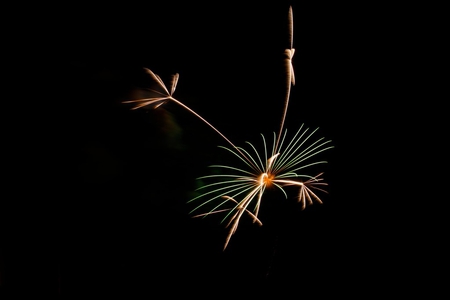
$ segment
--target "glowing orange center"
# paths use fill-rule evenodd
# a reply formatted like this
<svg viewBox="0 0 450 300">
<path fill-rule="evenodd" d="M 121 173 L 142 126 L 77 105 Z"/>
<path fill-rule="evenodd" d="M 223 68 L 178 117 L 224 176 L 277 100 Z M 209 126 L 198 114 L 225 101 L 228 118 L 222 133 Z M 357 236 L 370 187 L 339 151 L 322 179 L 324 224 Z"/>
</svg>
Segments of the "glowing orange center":
<svg viewBox="0 0 450 300">
<path fill-rule="evenodd" d="M 263 173 L 260 178 L 260 183 L 262 184 L 266 184 L 264 185 L 268 186 L 272 185 L 272 181 L 274 178 L 276 176 L 270 173 L 266 174 L 268 173 Z"/>
</svg>

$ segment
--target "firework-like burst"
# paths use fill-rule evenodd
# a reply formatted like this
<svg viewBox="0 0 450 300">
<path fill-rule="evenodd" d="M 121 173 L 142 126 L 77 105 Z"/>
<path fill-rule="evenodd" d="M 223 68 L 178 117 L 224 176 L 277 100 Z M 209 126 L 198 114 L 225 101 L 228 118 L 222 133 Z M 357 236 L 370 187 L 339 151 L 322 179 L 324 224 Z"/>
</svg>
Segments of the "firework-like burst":
<svg viewBox="0 0 450 300">
<path fill-rule="evenodd" d="M 286 84 L 287 90 L 279 134 L 273 134 L 273 145 L 269 147 L 263 134 L 263 153 L 258 152 L 257 148 L 251 143 L 247 141 L 250 151 L 240 147 L 235 147 L 238 151 L 225 147 L 221 147 L 230 152 L 243 162 L 245 168 L 238 168 L 234 166 L 220 165 L 210 166 L 220 169 L 222 173 L 200 177 L 199 180 L 214 180 L 196 190 L 201 193 L 188 202 L 201 201 L 190 213 L 194 213 L 210 204 L 214 207 L 207 212 L 195 215 L 195 217 L 204 217 L 212 214 L 221 213 L 226 214 L 221 222 L 226 222 L 226 226 L 229 230 L 224 246 L 225 250 L 232 236 L 235 232 L 244 213 L 250 216 L 256 224 L 262 225 L 258 215 L 264 193 L 268 187 L 277 187 L 287 199 L 286 186 L 298 186 L 297 200 L 301 203 L 303 209 L 309 204 L 313 204 L 313 200 L 322 203 L 321 199 L 312 190 L 326 191 L 322 189 L 326 184 L 321 177 L 322 173 L 312 176 L 301 172 L 312 166 L 327 162 L 311 160 L 318 154 L 331 148 L 330 141 L 323 138 L 316 139 L 312 136 L 317 130 L 304 129 L 302 125 L 292 138 L 288 139 L 284 124 L 290 97 L 291 87 L 295 85 L 295 79 L 292 61 L 295 50 L 293 46 L 293 18 L 292 7 L 290 7 L 288 16 L 289 30 L 289 49 L 285 49 L 285 65 L 287 73 Z"/>
<path fill-rule="evenodd" d="M 195 217 L 206 216 L 211 214 L 222 213 L 226 214 L 222 220 L 230 229 L 225 242 L 224 249 L 226 248 L 231 237 L 235 232 L 239 224 L 240 218 L 245 212 L 257 223 L 262 226 L 262 222 L 257 218 L 263 196 L 267 188 L 276 187 L 287 197 L 285 186 L 294 186 L 298 187 L 297 201 L 301 203 L 303 209 L 309 204 L 313 204 L 313 200 L 322 203 L 321 199 L 312 190 L 319 190 L 325 192 L 321 187 L 326 185 L 321 177 L 322 173 L 315 176 L 311 176 L 302 172 L 309 167 L 325 163 L 327 161 L 314 161 L 312 158 L 322 152 L 331 148 L 330 141 L 323 138 L 314 139 L 314 135 L 317 129 L 312 131 L 302 125 L 291 139 L 287 139 L 287 130 L 285 130 L 277 151 L 276 146 L 277 136 L 273 133 L 273 142 L 270 147 L 262 134 L 263 153 L 259 153 L 257 149 L 252 143 L 248 142 L 249 150 L 240 147 L 240 153 L 230 148 L 219 146 L 234 155 L 242 162 L 244 167 L 240 167 L 224 165 L 213 165 L 209 167 L 221 169 L 221 173 L 199 177 L 200 180 L 213 180 L 198 188 L 199 195 L 189 201 L 200 201 L 202 202 L 190 212 L 195 213 L 200 209 L 214 204 L 208 212 L 195 215 Z M 241 153 L 245 153 L 246 157 L 242 157 Z"/>
<path fill-rule="evenodd" d="M 235 233 L 241 218 L 244 214 L 250 217 L 255 224 L 262 225 L 258 215 L 263 197 L 267 188 L 274 187 L 288 197 L 285 187 L 294 186 L 298 188 L 297 200 L 301 203 L 302 209 L 314 202 L 323 203 L 315 191 L 327 192 L 322 188 L 327 185 L 321 177 L 322 173 L 313 176 L 309 174 L 304 173 L 309 167 L 325 163 L 323 160 L 315 161 L 317 155 L 331 148 L 330 140 L 315 137 L 316 130 L 310 130 L 302 125 L 292 137 L 288 138 L 287 131 L 284 127 L 290 96 L 291 89 L 295 84 L 294 68 L 292 62 L 295 51 L 293 47 L 293 18 L 292 7 L 290 7 L 288 16 L 289 34 L 289 48 L 285 50 L 286 84 L 286 93 L 279 134 L 273 133 L 273 139 L 271 145 L 267 143 L 266 138 L 262 135 L 262 151 L 258 151 L 252 143 L 247 142 L 248 149 L 235 146 L 231 141 L 211 124 L 189 107 L 173 97 L 179 77 L 178 73 L 174 75 L 169 90 L 165 85 L 161 78 L 150 70 L 145 69 L 152 79 L 156 81 L 162 91 L 150 90 L 158 95 L 148 98 L 125 101 L 124 103 L 135 103 L 134 109 L 149 106 L 156 108 L 168 101 L 173 101 L 193 114 L 214 130 L 233 147 L 219 146 L 233 155 L 242 163 L 243 167 L 223 165 L 216 165 L 210 166 L 221 170 L 221 174 L 202 176 L 199 180 L 209 180 L 206 184 L 197 189 L 198 195 L 187 202 L 200 202 L 191 212 L 196 217 L 205 217 L 212 214 L 224 213 L 223 221 L 229 230 L 224 247 L 225 251 L 231 237 Z M 212 207 L 201 213 L 201 208 Z"/>
</svg>

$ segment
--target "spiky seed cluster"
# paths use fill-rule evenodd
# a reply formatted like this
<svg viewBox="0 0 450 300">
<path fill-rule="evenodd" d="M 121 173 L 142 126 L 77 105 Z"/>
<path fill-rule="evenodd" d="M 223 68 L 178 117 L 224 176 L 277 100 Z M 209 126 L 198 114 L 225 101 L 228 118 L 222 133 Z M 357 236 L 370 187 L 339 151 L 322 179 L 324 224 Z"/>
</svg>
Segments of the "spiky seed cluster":
<svg viewBox="0 0 450 300">
<path fill-rule="evenodd" d="M 326 161 L 311 161 L 311 159 L 320 153 L 331 148 L 330 143 L 322 138 L 312 141 L 312 137 L 317 129 L 309 133 L 309 129 L 303 129 L 303 124 L 291 139 L 286 139 L 287 130 L 283 130 L 290 97 L 291 87 L 295 85 L 295 77 L 292 61 L 295 51 L 293 47 L 293 18 L 292 7 L 290 7 L 288 16 L 289 30 L 289 48 L 284 50 L 287 76 L 286 81 L 286 94 L 279 134 L 274 133 L 272 148 L 268 148 L 263 134 L 263 153 L 259 153 L 251 143 L 247 142 L 251 148 L 250 152 L 243 148 L 235 146 L 231 141 L 216 128 L 193 110 L 173 97 L 179 78 L 179 73 L 173 76 L 169 88 L 167 88 L 161 78 L 149 69 L 144 69 L 158 85 L 162 91 L 150 90 L 158 96 L 146 98 L 124 101 L 124 103 L 135 103 L 134 109 L 150 106 L 157 108 L 169 101 L 175 102 L 193 114 L 215 131 L 230 144 L 231 148 L 219 146 L 231 153 L 244 163 L 245 168 L 239 168 L 235 166 L 219 165 L 210 166 L 221 170 L 223 174 L 209 175 L 197 178 L 201 180 L 214 180 L 196 190 L 201 193 L 187 202 L 202 201 L 190 212 L 193 213 L 209 204 L 213 204 L 213 208 L 207 212 L 194 215 L 194 217 L 203 217 L 218 213 L 226 213 L 223 220 L 230 229 L 225 242 L 224 249 L 226 248 L 231 237 L 235 232 L 243 214 L 249 215 L 255 224 L 262 225 L 258 217 L 259 208 L 266 188 L 274 187 L 280 190 L 287 199 L 286 186 L 298 186 L 298 194 L 297 199 L 301 204 L 303 209 L 314 201 L 322 203 L 321 199 L 314 193 L 312 189 L 327 192 L 321 188 L 326 185 L 321 177 L 322 173 L 315 176 L 299 173 L 299 171 L 318 164 L 326 163 Z"/>
</svg>

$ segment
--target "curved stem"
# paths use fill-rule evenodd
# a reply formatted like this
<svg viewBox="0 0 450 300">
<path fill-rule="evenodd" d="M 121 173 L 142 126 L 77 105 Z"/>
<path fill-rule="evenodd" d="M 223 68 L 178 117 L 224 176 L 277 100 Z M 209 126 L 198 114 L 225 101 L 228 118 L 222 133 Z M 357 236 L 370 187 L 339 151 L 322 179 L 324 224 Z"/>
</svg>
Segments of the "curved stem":
<svg viewBox="0 0 450 300">
<path fill-rule="evenodd" d="M 287 89 L 285 101 L 283 114 L 279 132 L 276 143 L 274 153 L 277 153 L 278 147 L 282 133 L 287 112 L 290 97 L 291 85 L 295 85 L 295 77 L 292 63 L 292 59 L 296 49 L 293 48 L 293 18 L 292 5 L 289 8 L 288 20 L 289 32 L 289 44 L 290 48 L 285 50 L 285 55 L 287 56 L 285 59 L 285 64 L 287 72 Z"/>
<path fill-rule="evenodd" d="M 217 129 L 205 119 L 193 110 L 181 102 L 172 97 L 169 97 L 170 99 L 189 111 L 190 112 L 196 116 L 205 123 L 211 128 L 215 131 L 223 138 L 244 158 L 256 169 L 257 169 L 257 167 L 253 162 L 251 159 L 249 159 L 247 155 L 246 155 L 236 146 L 224 135 Z"/>
</svg>

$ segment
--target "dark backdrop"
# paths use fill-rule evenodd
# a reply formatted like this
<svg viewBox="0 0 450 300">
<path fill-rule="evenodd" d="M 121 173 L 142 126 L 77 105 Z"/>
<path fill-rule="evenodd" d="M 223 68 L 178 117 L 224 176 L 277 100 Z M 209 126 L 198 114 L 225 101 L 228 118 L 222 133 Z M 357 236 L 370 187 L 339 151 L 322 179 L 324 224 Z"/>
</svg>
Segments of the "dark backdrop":
<svg viewBox="0 0 450 300">
<path fill-rule="evenodd" d="M 36 85 L 40 94 L 20 103 L 19 120 L 27 120 L 25 128 L 7 147 L 14 154 L 10 160 L 13 191 L 4 203 L 4 237 L 0 250 L 1 290 L 8 296 L 45 295 L 46 299 L 120 295 L 124 299 L 157 295 L 237 295 L 245 290 L 262 296 L 271 289 L 301 296 L 311 293 L 366 297 L 396 287 L 400 290 L 416 288 L 397 281 L 423 264 L 411 264 L 405 253 L 417 244 L 421 221 L 407 216 L 408 198 L 396 185 L 406 158 L 402 145 L 412 125 L 406 118 L 401 75 L 406 65 L 398 45 L 408 38 L 408 30 L 397 24 L 399 11 L 384 7 L 276 2 L 252 6 L 215 2 L 211 4 L 157 4 L 94 7 L 79 5 L 52 8 L 53 13 L 35 14 L 36 22 L 25 23 L 29 36 L 27 65 L 18 72 L 19 86 Z M 287 47 L 287 16 L 290 3 L 294 10 L 294 66 L 297 84 L 293 89 L 285 126 L 293 132 L 303 123 L 310 128 L 320 127 L 319 134 L 333 141 L 334 148 L 325 155 L 329 163 L 323 167 L 328 193 L 322 195 L 323 205 L 314 204 L 302 212 L 293 195 L 288 200 L 269 197 L 261 214 L 262 228 L 243 220 L 226 251 L 222 250 L 226 232 L 218 218 L 192 219 L 187 201 L 196 187 L 195 178 L 209 173 L 207 166 L 225 158 L 218 145 L 227 145 L 225 140 L 192 114 L 173 102 L 156 109 L 133 110 L 121 102 L 138 96 L 151 81 L 142 68 L 150 68 L 167 83 L 173 74 L 180 73 L 180 79 L 174 96 L 204 117 L 239 147 L 247 141 L 260 142 L 260 132 L 267 136 L 279 129 L 283 106 L 285 74 L 283 52 Z"/>
</svg>

